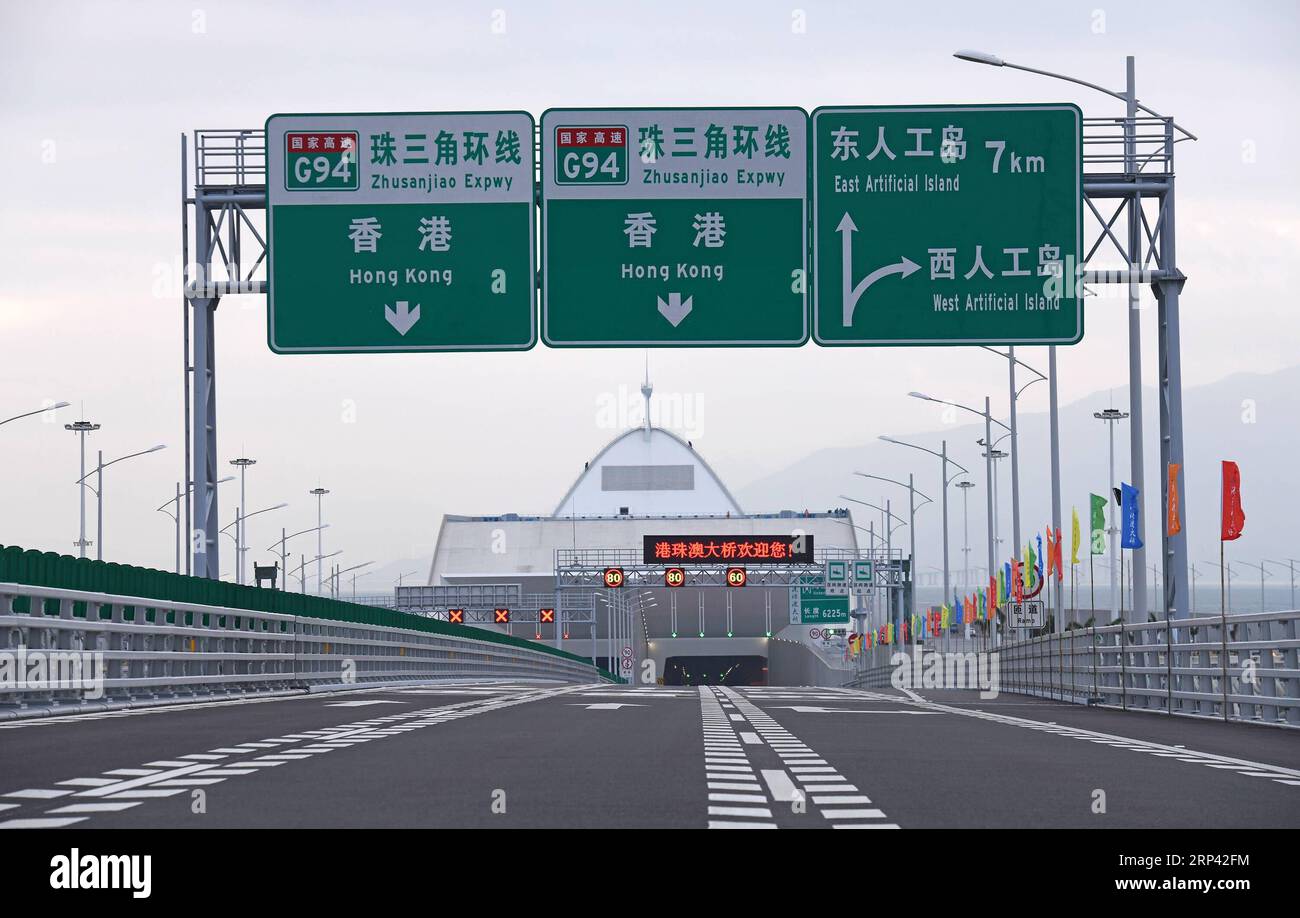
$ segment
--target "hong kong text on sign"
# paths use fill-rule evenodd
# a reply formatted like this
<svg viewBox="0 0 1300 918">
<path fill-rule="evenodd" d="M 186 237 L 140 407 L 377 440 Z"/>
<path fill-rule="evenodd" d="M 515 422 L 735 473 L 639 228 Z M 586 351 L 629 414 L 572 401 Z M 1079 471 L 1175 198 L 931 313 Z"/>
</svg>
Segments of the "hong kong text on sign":
<svg viewBox="0 0 1300 918">
<path fill-rule="evenodd" d="M 1082 241 L 1081 113 L 1075 105 L 1036 105 L 819 108 L 813 112 L 814 339 L 822 345 L 1053 343 L 1076 343 L 1083 335 L 1082 290 L 1076 279 Z"/>
<path fill-rule="evenodd" d="M 553 346 L 799 345 L 807 341 L 807 114 L 798 108 L 548 110 L 542 117 L 542 340 Z"/>
<path fill-rule="evenodd" d="M 283 353 L 491 350 L 529 349 L 536 341 L 533 118 L 526 112 L 273 115 L 266 122 L 268 177 L 268 338 L 271 349 Z"/>
</svg>

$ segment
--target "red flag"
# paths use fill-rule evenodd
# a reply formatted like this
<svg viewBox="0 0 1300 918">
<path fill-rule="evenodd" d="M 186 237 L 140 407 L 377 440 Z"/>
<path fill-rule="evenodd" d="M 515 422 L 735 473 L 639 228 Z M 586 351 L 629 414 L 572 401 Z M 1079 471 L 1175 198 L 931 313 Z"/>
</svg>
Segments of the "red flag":
<svg viewBox="0 0 1300 918">
<path fill-rule="evenodd" d="M 1054 569 L 1058 582 L 1063 582 L 1062 536 L 1060 528 L 1056 527 L 1055 538 L 1053 543 L 1052 552 L 1054 563 Z"/>
<path fill-rule="evenodd" d="M 1236 463 L 1231 461 L 1222 461 L 1222 482 L 1221 541 L 1237 540 L 1244 530 L 1245 516 L 1241 503 L 1240 484 L 1240 472 Z"/>
</svg>

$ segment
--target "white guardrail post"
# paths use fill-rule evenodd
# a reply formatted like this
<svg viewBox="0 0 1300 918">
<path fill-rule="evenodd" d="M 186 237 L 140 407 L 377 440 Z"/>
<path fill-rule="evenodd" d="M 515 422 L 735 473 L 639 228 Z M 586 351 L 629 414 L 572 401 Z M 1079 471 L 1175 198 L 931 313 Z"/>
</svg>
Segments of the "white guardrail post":
<svg viewBox="0 0 1300 918">
<path fill-rule="evenodd" d="M 201 701 L 261 694 L 338 690 L 455 680 L 538 680 L 573 683 L 600 682 L 603 678 L 590 663 L 542 650 L 476 638 L 345 621 L 0 582 L 0 718 L 112 707 Z M 27 597 L 26 612 L 14 612 L 17 598 Z"/>
</svg>

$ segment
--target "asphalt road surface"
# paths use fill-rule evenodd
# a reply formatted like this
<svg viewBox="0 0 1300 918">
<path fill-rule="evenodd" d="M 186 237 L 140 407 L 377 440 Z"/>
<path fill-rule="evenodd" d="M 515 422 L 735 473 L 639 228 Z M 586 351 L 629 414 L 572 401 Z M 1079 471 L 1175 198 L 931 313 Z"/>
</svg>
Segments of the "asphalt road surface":
<svg viewBox="0 0 1300 918">
<path fill-rule="evenodd" d="M 460 684 L 115 712 L 0 724 L 0 828 L 101 827 L 549 827 L 798 828 L 1051 827 L 1116 828 L 1300 827 L 1300 742 L 1293 731 L 1087 708 L 1010 695 L 983 701 L 974 693 L 796 688 L 561 686 L 540 684 Z"/>
</svg>

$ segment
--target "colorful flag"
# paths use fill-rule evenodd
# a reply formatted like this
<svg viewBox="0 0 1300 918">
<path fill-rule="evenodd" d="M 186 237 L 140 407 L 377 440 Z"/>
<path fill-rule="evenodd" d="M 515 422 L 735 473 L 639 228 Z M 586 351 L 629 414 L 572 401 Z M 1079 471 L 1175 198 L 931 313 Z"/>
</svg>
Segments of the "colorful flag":
<svg viewBox="0 0 1300 918">
<path fill-rule="evenodd" d="M 1222 486 L 1221 541 L 1237 540 L 1242 534 L 1246 517 L 1241 504 L 1240 483 L 1240 471 L 1236 463 L 1231 461 L 1222 461 Z"/>
<path fill-rule="evenodd" d="M 1094 494 L 1090 494 L 1091 511 L 1090 516 L 1090 542 L 1092 555 L 1101 555 L 1105 553 L 1106 547 L 1105 528 L 1106 530 L 1105 515 L 1106 501 L 1104 497 Z"/>
<path fill-rule="evenodd" d="M 1126 483 L 1121 483 L 1121 512 L 1122 516 L 1121 539 L 1121 549 L 1135 549 L 1142 548 L 1143 544 L 1138 535 L 1140 512 L 1140 496 L 1137 489 Z"/>
<path fill-rule="evenodd" d="M 1050 577 L 1054 571 L 1055 555 L 1055 549 L 1053 541 L 1053 535 L 1050 525 L 1047 529 L 1047 551 L 1045 561 L 1045 568 L 1044 572 L 1045 576 Z"/>
<path fill-rule="evenodd" d="M 1072 507 L 1072 539 L 1071 564 L 1075 565 L 1080 563 L 1078 554 L 1081 544 L 1081 535 L 1080 522 L 1077 509 Z"/>
<path fill-rule="evenodd" d="M 1178 463 L 1169 463 L 1167 479 L 1167 508 L 1166 531 L 1168 535 L 1175 535 L 1181 533 L 1180 500 L 1178 477 L 1182 466 Z"/>
<path fill-rule="evenodd" d="M 1059 527 L 1056 527 L 1052 550 L 1053 562 L 1053 568 L 1059 583 L 1063 580 L 1062 548 L 1062 534 Z"/>
</svg>

